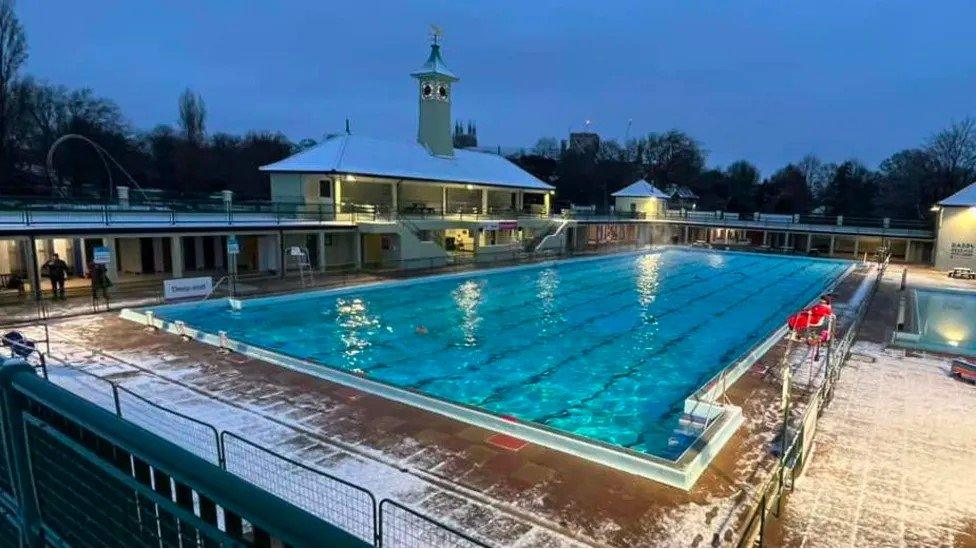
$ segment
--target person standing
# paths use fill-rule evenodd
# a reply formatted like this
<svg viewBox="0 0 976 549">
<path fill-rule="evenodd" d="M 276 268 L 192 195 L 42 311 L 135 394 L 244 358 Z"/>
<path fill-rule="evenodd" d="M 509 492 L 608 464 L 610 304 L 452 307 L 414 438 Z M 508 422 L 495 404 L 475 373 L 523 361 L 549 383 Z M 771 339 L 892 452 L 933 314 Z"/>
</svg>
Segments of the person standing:
<svg viewBox="0 0 976 549">
<path fill-rule="evenodd" d="M 65 299 L 65 284 L 68 268 L 68 266 L 56 253 L 43 265 L 49 270 L 47 275 L 51 282 L 52 290 L 54 299 Z"/>
<path fill-rule="evenodd" d="M 98 302 L 99 292 L 107 304 L 109 298 L 108 293 L 108 289 L 112 284 L 107 274 L 107 270 L 105 264 L 96 264 L 93 266 L 91 279 L 92 283 L 92 294 L 93 304 Z"/>
</svg>

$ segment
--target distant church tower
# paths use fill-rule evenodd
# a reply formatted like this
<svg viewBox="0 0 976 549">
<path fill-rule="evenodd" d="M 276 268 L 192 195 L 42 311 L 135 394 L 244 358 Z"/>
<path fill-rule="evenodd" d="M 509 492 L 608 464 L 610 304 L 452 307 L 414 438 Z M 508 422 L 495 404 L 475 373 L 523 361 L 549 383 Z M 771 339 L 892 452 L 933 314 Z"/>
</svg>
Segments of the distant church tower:
<svg viewBox="0 0 976 549">
<path fill-rule="evenodd" d="M 419 80 L 419 113 L 418 142 L 426 146 L 435 156 L 453 156 L 453 144 L 451 128 L 451 84 L 459 80 L 446 66 L 440 56 L 440 31 L 435 28 L 432 37 L 431 49 L 429 57 L 425 64 L 410 75 Z"/>
</svg>

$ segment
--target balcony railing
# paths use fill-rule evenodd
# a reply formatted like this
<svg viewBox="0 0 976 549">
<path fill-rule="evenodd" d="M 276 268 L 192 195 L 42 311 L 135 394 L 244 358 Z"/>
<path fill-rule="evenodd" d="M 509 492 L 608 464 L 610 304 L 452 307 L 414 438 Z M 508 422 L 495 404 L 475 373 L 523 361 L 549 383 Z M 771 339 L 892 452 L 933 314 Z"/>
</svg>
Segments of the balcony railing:
<svg viewBox="0 0 976 549">
<path fill-rule="evenodd" d="M 759 228 L 775 230 L 801 230 L 805 227 L 814 226 L 835 226 L 854 232 L 860 229 L 866 229 L 872 232 L 898 232 L 911 231 L 930 234 L 935 230 L 932 222 L 923 220 L 859 217 L 833 216 L 814 214 L 787 214 L 737 213 L 716 211 L 674 210 L 656 213 L 612 211 L 572 211 L 563 213 L 564 218 L 588 221 L 612 221 L 629 220 L 672 221 L 692 224 L 713 225 L 726 227 Z"/>
</svg>

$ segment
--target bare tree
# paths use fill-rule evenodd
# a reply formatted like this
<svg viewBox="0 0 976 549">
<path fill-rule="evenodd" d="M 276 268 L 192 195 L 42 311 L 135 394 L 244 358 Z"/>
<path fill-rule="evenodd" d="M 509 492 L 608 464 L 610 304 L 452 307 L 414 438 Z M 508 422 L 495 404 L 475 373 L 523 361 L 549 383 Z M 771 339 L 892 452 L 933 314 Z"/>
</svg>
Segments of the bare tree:
<svg viewBox="0 0 976 549">
<path fill-rule="evenodd" d="M 535 155 L 546 158 L 553 159 L 557 158 L 559 155 L 559 150 L 557 144 L 556 139 L 551 137 L 545 137 L 539 139 L 533 147 L 531 152 Z"/>
<path fill-rule="evenodd" d="M 179 124 L 184 133 L 187 142 L 194 146 L 198 146 L 202 144 L 204 140 L 206 116 L 206 107 L 202 97 L 188 88 L 181 95 L 179 99 Z"/>
<path fill-rule="evenodd" d="M 976 119 L 966 118 L 937 133 L 929 140 L 926 149 L 935 165 L 938 175 L 935 182 L 935 195 L 940 199 L 952 194 L 976 179 Z"/>
<path fill-rule="evenodd" d="M 0 159 L 6 160 L 8 158 L 12 112 L 15 100 L 15 84 L 19 70 L 27 58 L 27 46 L 25 33 L 14 11 L 14 0 L 0 0 Z"/>
<path fill-rule="evenodd" d="M 826 187 L 837 167 L 832 164 L 825 163 L 816 156 L 812 154 L 807 154 L 798 162 L 795 165 L 803 175 L 811 189 L 815 197 L 820 198 L 823 194 Z"/>
</svg>

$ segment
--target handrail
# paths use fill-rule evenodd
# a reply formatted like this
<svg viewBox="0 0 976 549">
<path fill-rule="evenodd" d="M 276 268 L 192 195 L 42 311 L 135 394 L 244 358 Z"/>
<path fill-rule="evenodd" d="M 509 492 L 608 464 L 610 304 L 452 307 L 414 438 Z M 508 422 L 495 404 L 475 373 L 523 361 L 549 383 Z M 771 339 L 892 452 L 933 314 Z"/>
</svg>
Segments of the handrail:
<svg viewBox="0 0 976 549">
<path fill-rule="evenodd" d="M 192 454 L 151 432 L 119 419 L 109 412 L 37 376 L 21 360 L 20 364 L 7 363 L 0 371 L 0 383 L 47 407 L 76 424 L 82 425 L 110 443 L 133 453 L 151 466 L 172 475 L 177 474 L 181 481 L 218 502 L 224 508 L 246 519 L 278 539 L 295 546 L 319 546 L 352 547 L 365 546 L 362 541 L 276 496 L 258 489 L 218 467 Z"/>
</svg>

